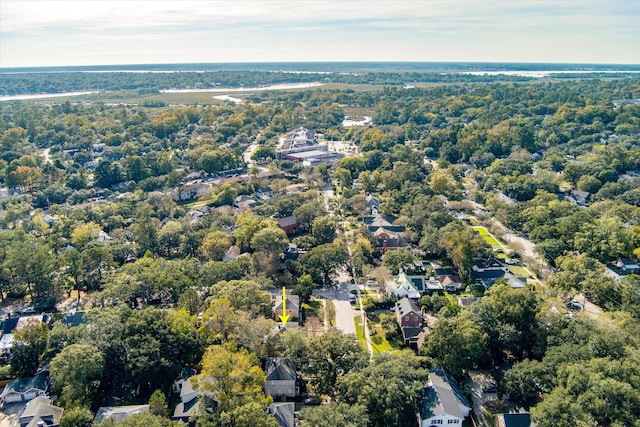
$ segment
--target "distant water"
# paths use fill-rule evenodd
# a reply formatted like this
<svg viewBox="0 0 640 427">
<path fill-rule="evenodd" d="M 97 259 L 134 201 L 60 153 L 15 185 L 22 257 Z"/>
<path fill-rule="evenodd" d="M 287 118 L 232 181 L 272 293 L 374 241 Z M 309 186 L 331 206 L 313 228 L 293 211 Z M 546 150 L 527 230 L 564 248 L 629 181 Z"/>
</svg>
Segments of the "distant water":
<svg viewBox="0 0 640 427">
<path fill-rule="evenodd" d="M 323 83 L 315 82 L 308 83 L 297 83 L 275 84 L 266 86 L 256 87 L 221 88 L 192 89 L 168 89 L 159 91 L 162 93 L 181 93 L 210 92 L 214 93 L 231 92 L 261 91 L 266 90 L 276 90 L 299 89 L 315 87 L 324 85 Z"/>
<path fill-rule="evenodd" d="M 0 96 L 0 102 L 5 101 L 24 100 L 39 99 L 54 98 L 74 96 L 87 95 L 95 93 L 99 93 L 96 91 L 79 91 L 75 92 L 56 93 L 44 94 L 24 94 L 20 95 Z"/>
<path fill-rule="evenodd" d="M 271 63 L 210 63 L 188 64 L 149 64 L 49 67 L 0 68 L 0 73 L 43 73 L 82 72 L 91 73 L 108 72 L 131 73 L 169 73 L 192 72 L 232 71 L 264 71 L 306 73 L 352 73 L 375 72 L 464 72 L 510 74 L 514 72 L 568 73 L 635 72 L 640 72 L 640 64 L 567 64 L 545 63 L 503 63 L 481 62 L 275 62 Z"/>
</svg>

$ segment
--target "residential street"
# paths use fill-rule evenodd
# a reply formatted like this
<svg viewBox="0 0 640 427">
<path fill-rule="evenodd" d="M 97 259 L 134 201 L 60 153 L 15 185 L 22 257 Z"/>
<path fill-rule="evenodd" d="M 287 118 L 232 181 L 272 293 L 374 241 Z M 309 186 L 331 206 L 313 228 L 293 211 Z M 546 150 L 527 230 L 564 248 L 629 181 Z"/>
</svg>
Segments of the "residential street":
<svg viewBox="0 0 640 427">
<path fill-rule="evenodd" d="M 341 331 L 347 334 L 356 334 L 354 317 L 360 313 L 354 310 L 349 301 L 351 285 L 350 278 L 344 270 L 339 270 L 337 280 L 341 284 L 338 286 L 334 286 L 314 290 L 313 295 L 320 296 L 332 301 L 335 307 L 336 315 L 336 328 Z"/>
</svg>

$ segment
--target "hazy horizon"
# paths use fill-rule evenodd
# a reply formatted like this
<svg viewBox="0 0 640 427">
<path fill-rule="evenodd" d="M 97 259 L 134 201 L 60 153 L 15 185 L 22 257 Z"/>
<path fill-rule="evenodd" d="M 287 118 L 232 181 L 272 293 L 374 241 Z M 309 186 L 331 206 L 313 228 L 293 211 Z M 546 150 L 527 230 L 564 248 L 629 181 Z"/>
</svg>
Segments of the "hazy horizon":
<svg viewBox="0 0 640 427">
<path fill-rule="evenodd" d="M 466 0 L 362 0 L 340 1 L 333 0 L 195 1 L 56 1 L 0 0 L 0 68 L 24 67 L 217 63 L 330 62 L 473 62 L 640 65 L 640 2 L 584 0 L 525 0 L 519 1 L 489 0 L 481 2 Z"/>
</svg>

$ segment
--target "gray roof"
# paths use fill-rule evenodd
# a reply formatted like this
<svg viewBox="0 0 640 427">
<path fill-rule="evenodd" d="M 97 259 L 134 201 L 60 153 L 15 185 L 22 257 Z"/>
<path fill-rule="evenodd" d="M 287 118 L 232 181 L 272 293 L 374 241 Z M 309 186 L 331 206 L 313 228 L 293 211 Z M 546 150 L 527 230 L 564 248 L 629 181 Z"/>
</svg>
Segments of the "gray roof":
<svg viewBox="0 0 640 427">
<path fill-rule="evenodd" d="M 430 385 L 426 387 L 421 407 L 421 419 L 427 419 L 445 414 L 462 419 L 466 417 L 462 411 L 461 406 L 465 406 L 470 409 L 471 406 L 456 382 L 443 368 L 437 368 L 429 374 Z"/>
<path fill-rule="evenodd" d="M 269 406 L 269 412 L 276 420 L 281 427 L 295 427 L 295 403 L 274 403 Z"/>
<path fill-rule="evenodd" d="M 29 378 L 18 378 L 8 383 L 5 387 L 0 397 L 3 397 L 9 394 L 14 393 L 24 393 L 31 389 L 35 389 L 43 391 L 47 391 L 49 379 L 46 375 L 37 375 Z"/>
<path fill-rule="evenodd" d="M 402 330 L 402 334 L 404 339 L 406 340 L 417 339 L 418 336 L 423 332 L 423 328 L 417 327 L 403 327 Z"/>
<path fill-rule="evenodd" d="M 267 358 L 265 366 L 266 381 L 283 380 L 297 380 L 296 369 L 296 364 L 293 358 Z"/>
<path fill-rule="evenodd" d="M 173 414 L 172 419 L 176 420 L 180 420 L 180 419 L 184 420 L 189 418 L 193 415 L 197 414 L 199 410 L 199 399 L 195 398 L 187 402 L 182 402 L 178 403 L 175 409 Z"/>
<path fill-rule="evenodd" d="M 298 224 L 298 221 L 296 216 L 295 215 L 291 215 L 285 217 L 277 218 L 278 225 L 281 227 L 285 227 L 294 225 Z"/>
<path fill-rule="evenodd" d="M 287 294 L 286 299 L 286 303 L 287 307 L 293 309 L 297 309 L 300 307 L 300 303 L 299 296 L 297 295 L 291 295 Z M 277 295 L 275 301 L 274 310 L 282 309 L 282 295 Z"/>
<path fill-rule="evenodd" d="M 421 315 L 421 311 L 414 301 L 407 297 L 400 299 L 396 304 L 396 308 L 400 315 L 403 315 L 412 311 Z"/>
<path fill-rule="evenodd" d="M 499 420 L 499 425 L 506 427 L 529 427 L 532 425 L 530 415 L 529 413 L 508 413 L 498 415 L 498 418 L 502 418 L 502 420 Z"/>
<path fill-rule="evenodd" d="M 74 314 L 72 313 L 67 313 L 65 317 L 64 324 L 69 327 L 76 327 L 86 323 L 86 320 L 83 312 L 78 312 Z"/>
<path fill-rule="evenodd" d="M 40 421 L 45 425 L 55 425 L 59 424 L 63 412 L 62 408 L 52 405 L 51 404 L 51 399 L 41 396 L 39 396 L 27 403 L 24 411 L 19 420 L 21 427 L 36 427 Z"/>
<path fill-rule="evenodd" d="M 118 422 L 137 414 L 149 412 L 151 407 L 147 404 L 148 405 L 133 405 L 114 407 L 102 407 L 98 409 L 95 420 L 96 423 L 99 423 L 106 419 L 113 419 L 114 423 L 118 423 Z"/>
</svg>

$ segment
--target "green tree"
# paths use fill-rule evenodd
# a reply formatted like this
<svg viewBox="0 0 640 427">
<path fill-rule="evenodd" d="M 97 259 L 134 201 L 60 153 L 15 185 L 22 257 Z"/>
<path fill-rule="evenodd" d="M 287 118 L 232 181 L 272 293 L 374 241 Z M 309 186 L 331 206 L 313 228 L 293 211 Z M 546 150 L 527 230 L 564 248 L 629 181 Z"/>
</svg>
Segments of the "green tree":
<svg viewBox="0 0 640 427">
<path fill-rule="evenodd" d="M 280 425 L 275 417 L 265 412 L 265 405 L 257 402 L 250 402 L 224 413 L 220 417 L 221 425 L 227 427 L 245 426 L 266 427 L 279 427 Z"/>
<path fill-rule="evenodd" d="M 472 306 L 471 313 L 473 319 L 481 328 L 488 338 L 487 342 L 488 348 L 496 364 L 500 363 L 504 357 L 514 358 L 519 361 L 524 357 L 531 357 L 532 353 L 537 342 L 537 338 L 540 333 L 537 317 L 540 310 L 540 302 L 536 294 L 527 289 L 512 289 L 509 285 L 497 283 L 486 293 L 482 300 Z"/>
<path fill-rule="evenodd" d="M 57 392 L 61 393 L 61 400 L 67 404 L 75 402 L 90 404 L 94 394 L 96 391 L 104 370 L 105 364 L 105 360 L 103 355 L 98 349 L 91 345 L 87 344 L 73 344 L 66 347 L 57 355 L 52 360 L 50 366 L 50 371 L 52 386 Z"/>
<path fill-rule="evenodd" d="M 149 413 L 140 413 L 127 418 L 118 422 L 117 425 L 120 427 L 180 427 L 181 423 L 173 421 L 163 417 Z M 98 425 L 108 427 L 113 426 L 109 418 Z"/>
<path fill-rule="evenodd" d="M 258 283 L 252 280 L 233 280 L 229 281 L 221 281 L 213 285 L 210 290 L 211 297 L 218 299 L 222 298 L 227 299 L 236 310 L 244 310 L 255 314 L 260 313 L 266 313 L 268 308 L 271 304 L 270 294 Z"/>
<path fill-rule="evenodd" d="M 536 403 L 539 393 L 543 390 L 548 390 L 551 386 L 545 366 L 541 362 L 534 360 L 525 360 L 516 364 L 509 370 L 505 373 L 503 385 L 504 392 L 512 401 L 521 401 L 530 404 Z"/>
<path fill-rule="evenodd" d="M 456 267 L 463 280 L 469 278 L 471 273 L 471 269 L 473 262 L 473 257 L 487 245 L 481 237 L 475 234 L 470 228 L 452 223 L 443 230 L 444 236 L 442 244 L 448 256 Z"/>
<path fill-rule="evenodd" d="M 154 391 L 150 397 L 149 402 L 150 410 L 151 414 L 165 417 L 169 414 L 166 398 L 163 392 L 159 389 Z"/>
<path fill-rule="evenodd" d="M 209 346 L 202 360 L 203 367 L 201 373 L 197 378 L 198 387 L 211 392 L 215 395 L 218 403 L 218 412 L 222 417 L 224 413 L 228 413 L 244 405 L 255 403 L 264 404 L 269 400 L 265 398 L 262 392 L 266 380 L 264 373 L 260 367 L 257 358 L 244 349 L 238 349 L 232 344 Z"/>
<path fill-rule="evenodd" d="M 382 353 L 374 358 L 371 365 L 359 371 L 350 373 L 339 378 L 336 387 L 339 391 L 340 398 L 350 404 L 361 404 L 365 406 L 370 420 L 369 425 L 374 426 L 409 425 L 414 422 L 420 396 L 428 379 L 428 371 L 422 367 L 417 357 L 409 352 L 400 354 Z"/>
<path fill-rule="evenodd" d="M 196 291 L 192 288 L 187 288 L 180 296 L 178 302 L 178 307 L 184 309 L 191 315 L 197 314 L 202 304 L 202 300 Z"/>
<path fill-rule="evenodd" d="M 93 414 L 89 408 L 80 406 L 74 406 L 65 408 L 60 421 L 60 427 L 92 427 L 94 418 Z"/>
<path fill-rule="evenodd" d="M 311 381 L 316 391 L 321 394 L 334 394 L 337 380 L 353 370 L 357 370 L 365 366 L 367 359 L 364 351 L 358 342 L 354 335 L 345 335 L 337 331 L 330 331 L 321 336 L 313 338 L 309 344 L 309 364 L 314 366 L 315 372 L 314 376 Z"/>
<path fill-rule="evenodd" d="M 486 346 L 487 336 L 483 334 L 479 326 L 469 318 L 467 312 L 463 312 L 454 318 L 444 318 L 440 319 L 420 350 L 421 354 L 431 357 L 440 365 L 444 366 L 456 376 L 461 377 L 463 370 L 476 367 L 487 360 L 488 354 Z"/>
<path fill-rule="evenodd" d="M 308 303 L 313 292 L 316 286 L 312 278 L 309 274 L 303 274 L 298 280 L 297 286 L 293 289 L 292 293 L 299 296 L 302 303 Z"/>
<path fill-rule="evenodd" d="M 11 355 L 9 359 L 13 374 L 19 377 L 27 377 L 32 376 L 37 370 L 41 359 L 46 349 L 48 330 L 47 324 L 34 319 L 32 319 L 14 333 L 15 344 L 12 349 Z"/>
<path fill-rule="evenodd" d="M 151 206 L 145 203 L 140 206 L 137 210 L 133 228 L 133 233 L 136 244 L 138 248 L 138 253 L 143 254 L 148 250 L 152 251 L 156 249 L 158 242 L 158 233 L 159 229 L 158 225 L 159 221 L 153 217 L 153 210 Z"/>
<path fill-rule="evenodd" d="M 315 238 L 318 244 L 332 243 L 334 239 L 336 230 L 336 224 L 332 217 L 328 216 L 320 216 L 313 220 L 311 232 L 313 237 Z"/>
<path fill-rule="evenodd" d="M 215 230 L 206 235 L 199 249 L 201 256 L 208 261 L 214 260 L 215 261 L 221 261 L 231 244 L 229 236 L 221 230 Z"/>
<path fill-rule="evenodd" d="M 299 223 L 308 229 L 311 229 L 314 219 L 321 216 L 326 215 L 326 212 L 323 203 L 316 199 L 314 199 L 304 203 L 295 209 L 293 213 L 296 217 Z"/>
<path fill-rule="evenodd" d="M 286 233 L 280 228 L 276 226 L 270 226 L 257 231 L 251 239 L 251 246 L 254 250 L 268 254 L 271 256 L 277 256 L 283 252 L 288 243 L 288 239 Z"/>
<path fill-rule="evenodd" d="M 313 407 L 307 407 L 302 410 L 303 418 L 301 425 L 304 427 L 358 427 L 369 425 L 370 419 L 365 406 L 357 404 L 351 405 L 344 403 L 328 403 L 330 404 Z"/>
<path fill-rule="evenodd" d="M 317 246 L 310 251 L 304 254 L 299 259 L 304 271 L 311 275 L 314 281 L 326 285 L 330 282 L 330 275 L 337 268 L 345 263 L 347 259 L 347 253 L 341 243 L 337 242 Z"/>
<path fill-rule="evenodd" d="M 411 266 L 415 262 L 415 257 L 409 248 L 402 248 L 391 251 L 388 251 L 385 255 L 383 259 L 383 265 L 393 272 L 393 274 L 398 274 L 399 269 L 403 268 L 407 266 Z"/>
</svg>

